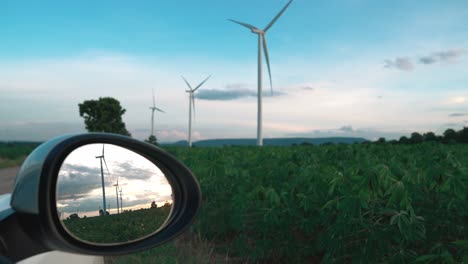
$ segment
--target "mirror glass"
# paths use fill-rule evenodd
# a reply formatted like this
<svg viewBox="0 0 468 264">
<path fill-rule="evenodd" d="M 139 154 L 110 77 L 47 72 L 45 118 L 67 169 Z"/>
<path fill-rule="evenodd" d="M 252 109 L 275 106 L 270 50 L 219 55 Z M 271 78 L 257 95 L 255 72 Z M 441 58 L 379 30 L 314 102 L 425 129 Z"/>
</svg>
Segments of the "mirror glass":
<svg viewBox="0 0 468 264">
<path fill-rule="evenodd" d="M 83 241 L 101 244 L 107 244 L 124 243 L 140 239 L 156 232 L 165 222 L 171 212 L 173 200 L 172 189 L 163 172 L 154 164 L 144 157 L 130 150 L 111 144 L 89 144 L 76 149 L 68 155 L 61 167 L 57 181 L 57 199 L 56 204 L 59 218 L 67 231 L 75 237 Z"/>
</svg>

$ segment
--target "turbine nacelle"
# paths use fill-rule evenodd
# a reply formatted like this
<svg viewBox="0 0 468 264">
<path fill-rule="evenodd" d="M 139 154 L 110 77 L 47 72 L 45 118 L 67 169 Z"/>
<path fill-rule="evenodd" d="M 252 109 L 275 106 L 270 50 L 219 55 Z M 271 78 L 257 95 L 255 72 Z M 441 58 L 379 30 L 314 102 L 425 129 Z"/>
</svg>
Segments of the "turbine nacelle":
<svg viewBox="0 0 468 264">
<path fill-rule="evenodd" d="M 256 29 L 252 29 L 251 32 L 255 34 L 264 35 L 266 34 L 266 32 L 257 28 Z"/>
</svg>

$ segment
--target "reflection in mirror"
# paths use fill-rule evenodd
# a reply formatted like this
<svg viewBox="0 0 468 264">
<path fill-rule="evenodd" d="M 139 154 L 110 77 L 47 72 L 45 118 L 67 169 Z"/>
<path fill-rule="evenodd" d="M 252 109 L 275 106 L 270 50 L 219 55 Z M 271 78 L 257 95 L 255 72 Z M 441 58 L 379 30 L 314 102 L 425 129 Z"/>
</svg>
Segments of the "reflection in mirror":
<svg viewBox="0 0 468 264">
<path fill-rule="evenodd" d="M 168 217 L 172 208 L 172 189 L 165 176 L 159 168 L 147 159 L 134 152 L 112 144 L 89 144 L 76 149 L 68 155 L 61 167 L 57 181 L 57 200 L 56 204 L 59 217 L 67 231 L 80 240 L 101 244 L 118 243 L 124 243 L 139 239 L 154 233 L 162 226 Z"/>
</svg>

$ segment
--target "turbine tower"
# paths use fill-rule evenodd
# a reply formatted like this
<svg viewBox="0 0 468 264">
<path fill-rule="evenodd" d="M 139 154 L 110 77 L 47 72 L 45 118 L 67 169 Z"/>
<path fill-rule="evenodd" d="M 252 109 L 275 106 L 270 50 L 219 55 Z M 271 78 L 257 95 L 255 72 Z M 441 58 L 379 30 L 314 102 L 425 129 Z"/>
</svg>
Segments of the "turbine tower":
<svg viewBox="0 0 468 264">
<path fill-rule="evenodd" d="M 165 113 L 164 111 L 160 109 L 155 106 L 155 100 L 154 89 L 152 90 L 153 100 L 153 106 L 148 108 L 152 111 L 151 122 L 151 136 L 154 136 L 154 112 L 157 111 L 164 113 Z"/>
<path fill-rule="evenodd" d="M 106 215 L 107 211 L 106 210 L 106 203 L 105 186 L 104 178 L 103 161 L 107 169 L 108 171 L 108 169 L 104 154 L 104 145 L 103 143 L 102 154 L 101 156 L 97 156 L 95 157 L 100 159 L 101 173 L 102 194 L 103 196 L 103 215 Z"/>
<path fill-rule="evenodd" d="M 195 105 L 194 92 L 200 88 L 211 76 L 210 74 L 203 82 L 202 82 L 197 86 L 194 88 L 192 88 L 192 87 L 186 79 L 182 76 L 182 78 L 188 86 L 189 90 L 186 90 L 187 93 L 189 93 L 189 121 L 188 140 L 188 144 L 190 148 L 192 145 L 192 139 L 191 135 L 192 129 L 192 108 L 193 106 L 193 111 L 195 116 Z"/>
<path fill-rule="evenodd" d="M 236 23 L 245 27 L 251 30 L 251 32 L 258 35 L 258 92 L 257 97 L 258 95 L 257 130 L 257 146 L 263 146 L 262 127 L 262 47 L 263 49 L 268 69 L 270 83 L 271 93 L 273 93 L 271 71 L 270 66 L 269 55 L 267 46 L 266 33 L 274 24 L 286 10 L 292 2 L 294 0 L 290 0 L 286 5 L 273 19 L 266 27 L 262 30 L 250 24 L 245 23 L 237 21 L 232 19 L 227 19 L 230 21 Z"/>
<path fill-rule="evenodd" d="M 124 213 L 123 212 L 123 208 L 122 195 L 122 188 L 119 189 L 120 197 L 120 212 Z"/>
</svg>

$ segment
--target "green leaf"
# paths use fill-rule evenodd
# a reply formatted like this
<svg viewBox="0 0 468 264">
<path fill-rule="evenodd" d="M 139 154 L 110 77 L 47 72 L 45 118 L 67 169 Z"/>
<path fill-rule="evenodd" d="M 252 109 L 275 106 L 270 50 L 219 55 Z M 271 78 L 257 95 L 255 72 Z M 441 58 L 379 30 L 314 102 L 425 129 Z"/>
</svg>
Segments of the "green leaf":
<svg viewBox="0 0 468 264">
<path fill-rule="evenodd" d="M 461 248 L 465 250 L 468 250 L 468 240 L 456 240 L 458 241 L 453 241 L 452 243 Z"/>
<path fill-rule="evenodd" d="M 416 258 L 415 262 L 422 262 L 427 263 L 434 260 L 438 259 L 440 257 L 437 255 L 424 255 L 422 256 L 421 256 L 417 258 Z"/>
</svg>

